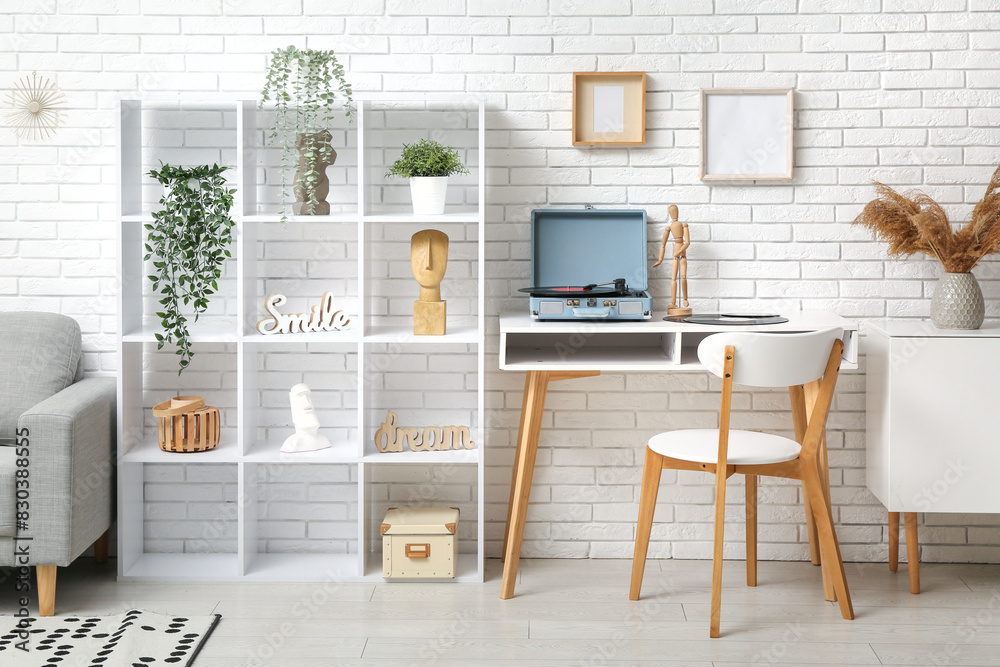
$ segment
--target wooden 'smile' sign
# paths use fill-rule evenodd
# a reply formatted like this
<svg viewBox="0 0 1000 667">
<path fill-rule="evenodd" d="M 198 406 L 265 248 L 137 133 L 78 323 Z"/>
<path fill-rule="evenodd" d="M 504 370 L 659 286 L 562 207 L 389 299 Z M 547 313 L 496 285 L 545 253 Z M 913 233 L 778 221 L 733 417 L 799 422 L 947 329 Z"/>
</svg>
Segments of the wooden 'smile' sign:
<svg viewBox="0 0 1000 667">
<path fill-rule="evenodd" d="M 265 309 L 271 317 L 259 321 L 256 326 L 257 331 L 263 335 L 310 332 L 331 331 L 341 331 L 351 322 L 341 310 L 334 311 L 333 298 L 330 292 L 324 292 L 320 305 L 314 305 L 309 313 L 285 314 L 278 312 L 277 307 L 283 305 L 286 301 L 286 296 L 279 294 L 272 294 L 265 299 Z"/>
</svg>

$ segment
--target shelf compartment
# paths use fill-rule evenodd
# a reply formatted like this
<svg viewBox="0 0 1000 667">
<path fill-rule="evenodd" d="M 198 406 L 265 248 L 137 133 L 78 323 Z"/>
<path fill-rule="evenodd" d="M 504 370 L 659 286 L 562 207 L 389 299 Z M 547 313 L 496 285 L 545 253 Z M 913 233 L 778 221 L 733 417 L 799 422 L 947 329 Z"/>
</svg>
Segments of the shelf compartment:
<svg viewBox="0 0 1000 667">
<path fill-rule="evenodd" d="M 476 325 L 480 304 L 479 266 L 480 258 L 478 238 L 480 227 L 471 223 L 458 223 L 446 224 L 439 221 L 435 224 L 421 225 L 386 223 L 366 225 L 364 249 L 364 263 L 365 267 L 363 291 L 366 314 L 366 331 L 387 327 L 412 331 L 414 302 L 420 297 L 421 288 L 414 276 L 411 258 L 411 236 L 422 229 L 431 228 L 449 235 L 446 272 L 440 285 L 440 296 L 446 303 L 446 329 L 472 327 Z"/>
<path fill-rule="evenodd" d="M 481 174 L 480 117 L 478 101 L 472 100 L 433 101 L 377 100 L 363 100 L 359 106 L 360 125 L 364 133 L 363 167 L 364 171 L 364 214 L 373 216 L 390 215 L 407 207 L 411 201 L 408 181 L 404 178 L 385 178 L 384 174 L 400 155 L 405 144 L 413 144 L 422 139 L 432 139 L 457 150 L 460 159 L 470 171 L 468 175 L 458 174 L 450 177 L 445 212 L 461 214 L 470 210 L 479 211 L 479 183 Z"/>
<path fill-rule="evenodd" d="M 403 452 L 379 452 L 375 444 L 375 435 L 387 421 L 389 411 L 396 414 L 395 429 L 418 428 L 422 434 L 427 427 L 459 426 L 468 427 L 476 447 L 482 447 L 482 433 L 477 417 L 479 375 L 478 368 L 478 345 L 446 344 L 424 345 L 419 342 L 403 343 L 374 343 L 365 346 L 364 373 L 365 380 L 364 415 L 365 427 L 361 439 L 366 460 L 407 462 L 432 461 L 434 457 L 450 462 L 475 462 L 478 450 L 454 449 L 455 441 L 450 450 L 411 452 L 405 444 Z M 390 441 L 399 433 L 394 429 Z"/>
<path fill-rule="evenodd" d="M 244 225 L 239 244 L 242 257 L 253 257 L 255 261 L 244 263 L 242 268 L 240 300 L 243 312 L 244 334 L 251 337 L 260 336 L 255 327 L 260 321 L 273 319 L 264 306 L 268 295 L 279 294 L 286 297 L 286 302 L 275 309 L 284 315 L 309 313 L 320 304 L 325 292 L 332 296 L 334 310 L 342 312 L 351 321 L 344 331 L 273 334 L 267 338 L 310 336 L 315 340 L 345 341 L 356 340 L 357 334 L 352 332 L 360 327 L 359 304 L 360 281 L 358 275 L 358 220 L 318 221 L 311 216 L 300 216 L 299 221 L 285 226 L 275 223 Z"/>
<path fill-rule="evenodd" d="M 333 561 L 350 576 L 358 577 L 358 513 L 359 507 L 358 466 L 344 463 L 328 464 L 301 461 L 293 464 L 273 463 L 245 466 L 245 476 L 243 481 L 245 574 L 263 578 L 277 574 L 276 569 L 302 558 L 301 563 L 312 568 L 295 574 L 294 578 L 309 579 L 318 575 L 321 580 Z"/>
<path fill-rule="evenodd" d="M 382 538 L 380 527 L 388 507 L 454 507 L 459 509 L 460 515 L 456 532 L 457 548 L 459 558 L 456 580 L 467 580 L 478 575 L 478 561 L 476 547 L 478 541 L 480 512 L 477 503 L 480 481 L 479 470 L 474 466 L 454 466 L 449 461 L 426 465 L 414 464 L 406 466 L 371 464 L 364 465 L 364 480 L 370 491 L 366 503 L 364 539 L 367 545 L 365 575 L 377 580 L 382 580 Z"/>
<path fill-rule="evenodd" d="M 284 137 L 280 136 L 274 141 L 267 139 L 277 123 L 275 109 L 270 105 L 264 108 L 254 108 L 244 113 L 244 133 L 249 145 L 245 168 L 251 178 L 248 183 L 248 196 L 244 203 L 244 215 L 281 218 L 282 171 L 285 171 L 286 213 L 293 213 L 295 171 L 297 158 L 296 151 L 290 165 L 286 165 L 282 159 Z M 349 214 L 358 208 L 358 136 L 357 125 L 338 110 L 323 123 L 331 135 L 331 145 L 336 153 L 335 161 L 324 170 L 329 182 L 329 192 L 326 198 L 334 215 Z M 296 216 L 301 219 L 313 216 Z M 294 144 L 296 137 L 289 137 Z"/>
<path fill-rule="evenodd" d="M 358 446 L 358 347 L 354 344 L 290 342 L 299 336 L 288 336 L 282 341 L 264 344 L 258 342 L 244 344 L 241 377 L 243 392 L 241 409 L 244 439 L 248 461 L 289 461 L 289 455 L 279 455 L 278 450 L 287 437 L 295 433 L 288 391 L 297 384 L 306 384 L 310 389 L 313 406 L 320 425 L 319 433 L 329 439 L 334 448 L 292 456 L 303 460 L 356 461 L 360 453 Z M 280 338 L 276 335 L 262 338 Z"/>
<path fill-rule="evenodd" d="M 161 554 L 179 556 L 223 555 L 231 557 L 234 563 L 238 557 L 238 498 L 239 470 L 237 464 L 202 464 L 191 465 L 141 464 L 142 544 L 140 557 Z"/>
</svg>

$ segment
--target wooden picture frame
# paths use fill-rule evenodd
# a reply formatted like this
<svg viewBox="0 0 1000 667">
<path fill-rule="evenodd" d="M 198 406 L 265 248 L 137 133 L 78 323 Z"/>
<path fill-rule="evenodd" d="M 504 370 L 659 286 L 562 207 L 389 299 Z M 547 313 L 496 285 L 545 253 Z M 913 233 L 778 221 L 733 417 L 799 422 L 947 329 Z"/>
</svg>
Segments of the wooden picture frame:
<svg viewBox="0 0 1000 667">
<path fill-rule="evenodd" d="M 793 180 L 793 88 L 736 89 L 718 88 L 700 90 L 700 180 L 708 181 Z"/>
<path fill-rule="evenodd" d="M 573 80 L 572 142 L 573 146 L 600 145 L 612 145 L 623 146 L 645 145 L 646 73 L 642 72 L 574 72 Z"/>
</svg>

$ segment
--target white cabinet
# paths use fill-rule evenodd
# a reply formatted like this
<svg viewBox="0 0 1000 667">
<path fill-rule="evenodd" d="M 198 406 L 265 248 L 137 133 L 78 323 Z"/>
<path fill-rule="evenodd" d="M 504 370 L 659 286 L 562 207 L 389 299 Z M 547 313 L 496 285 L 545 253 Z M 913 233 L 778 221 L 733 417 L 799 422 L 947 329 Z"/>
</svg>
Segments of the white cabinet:
<svg viewBox="0 0 1000 667">
<path fill-rule="evenodd" d="M 332 129 L 338 160 L 330 169 L 332 214 L 327 216 L 290 216 L 287 228 L 278 223 L 278 151 L 262 142 L 271 118 L 250 99 L 158 97 L 121 100 L 119 112 L 119 449 L 118 484 L 119 578 L 133 580 L 221 580 L 381 580 L 379 523 L 388 504 L 462 505 L 458 580 L 482 581 L 484 552 L 485 110 L 483 101 L 469 96 L 432 95 L 357 96 L 357 124 Z M 161 160 L 179 166 L 216 162 L 233 167 L 226 175 L 236 191 L 236 246 L 208 314 L 190 328 L 195 354 L 191 367 L 178 378 L 173 350 L 156 351 L 157 307 L 142 260 L 144 229 L 161 193 L 146 173 Z M 458 149 L 472 175 L 453 178 L 443 216 L 413 216 L 406 182 L 382 177 L 404 144 L 430 137 Z M 448 334 L 438 337 L 412 336 L 411 314 L 418 289 L 410 271 L 409 240 L 414 231 L 437 228 L 450 236 L 449 265 L 441 291 L 448 304 Z M 183 455 L 160 452 L 150 407 L 175 394 L 198 394 L 223 411 L 221 446 L 210 453 Z M 336 307 L 350 313 L 353 326 L 342 332 L 262 336 L 255 330 L 266 295 L 280 292 L 290 299 L 283 312 L 305 312 L 326 290 L 333 293 Z M 467 425 L 472 428 L 475 450 L 378 453 L 373 436 L 389 410 L 397 412 L 401 426 Z M 313 454 L 279 455 L 280 444 L 293 430 L 286 392 L 296 382 L 308 383 L 332 448 Z M 467 489 L 465 497 L 447 497 L 448 484 Z M 434 503 L 443 488 L 447 499 Z"/>
<path fill-rule="evenodd" d="M 890 512 L 937 512 L 1000 513 L 1000 500 L 995 472 L 1000 466 L 1000 445 L 996 382 L 1000 374 L 1000 323 L 988 322 L 976 331 L 949 331 L 936 329 L 929 321 L 885 320 L 867 323 L 867 486 Z"/>
</svg>

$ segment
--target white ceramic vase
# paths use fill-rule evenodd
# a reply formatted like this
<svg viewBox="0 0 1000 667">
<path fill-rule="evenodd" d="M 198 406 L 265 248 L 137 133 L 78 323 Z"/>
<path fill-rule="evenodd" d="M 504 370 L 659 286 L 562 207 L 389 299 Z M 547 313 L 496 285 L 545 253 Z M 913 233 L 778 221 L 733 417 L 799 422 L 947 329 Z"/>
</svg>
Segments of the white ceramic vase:
<svg viewBox="0 0 1000 667">
<path fill-rule="evenodd" d="M 448 176 L 443 177 L 413 177 L 409 180 L 414 215 L 440 215 L 444 213 Z"/>
<path fill-rule="evenodd" d="M 945 273 L 939 280 L 932 297 L 931 308 L 931 320 L 938 329 L 950 329 L 971 330 L 978 329 L 984 321 L 985 307 L 983 296 L 977 281 L 972 273 Z"/>
</svg>

